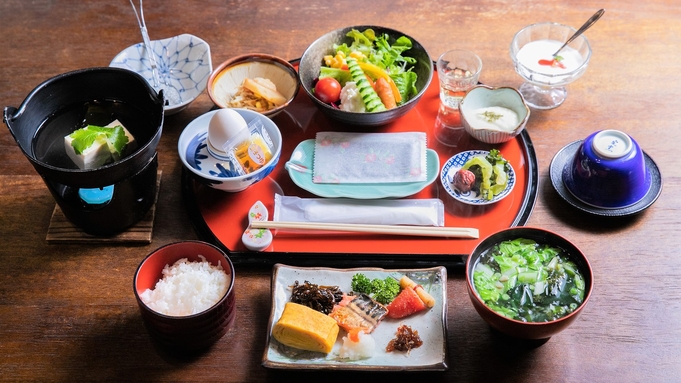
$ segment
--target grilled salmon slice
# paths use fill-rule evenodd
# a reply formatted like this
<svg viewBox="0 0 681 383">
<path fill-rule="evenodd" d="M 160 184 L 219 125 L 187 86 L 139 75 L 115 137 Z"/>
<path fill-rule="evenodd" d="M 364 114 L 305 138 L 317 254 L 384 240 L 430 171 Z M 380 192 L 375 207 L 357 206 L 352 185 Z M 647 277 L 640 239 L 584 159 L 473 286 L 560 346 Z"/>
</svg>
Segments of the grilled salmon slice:
<svg viewBox="0 0 681 383">
<path fill-rule="evenodd" d="M 354 329 L 361 328 L 367 333 L 371 333 L 381 321 L 386 316 L 388 312 L 387 308 L 374 300 L 366 294 L 359 294 L 353 298 L 350 302 L 345 305 L 341 304 L 335 306 L 333 310 L 329 315 L 331 318 L 335 319 L 340 327 L 349 332 Z"/>
</svg>

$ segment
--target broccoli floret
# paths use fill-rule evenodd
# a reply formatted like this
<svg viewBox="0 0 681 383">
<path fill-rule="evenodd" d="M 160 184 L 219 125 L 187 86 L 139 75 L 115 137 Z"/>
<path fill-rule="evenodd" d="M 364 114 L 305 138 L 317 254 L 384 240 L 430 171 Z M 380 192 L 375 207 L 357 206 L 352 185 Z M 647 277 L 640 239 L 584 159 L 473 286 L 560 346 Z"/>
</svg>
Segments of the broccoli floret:
<svg viewBox="0 0 681 383">
<path fill-rule="evenodd" d="M 397 296 L 400 291 L 400 286 L 398 281 L 390 277 L 383 279 L 378 278 L 370 279 L 363 274 L 360 273 L 353 275 L 351 284 L 352 290 L 357 293 L 363 293 L 368 295 L 378 302 L 384 304 L 388 304 Z"/>
<path fill-rule="evenodd" d="M 352 277 L 351 287 L 354 292 L 360 293 L 371 294 L 373 290 L 370 279 L 363 274 L 359 273 Z"/>
<path fill-rule="evenodd" d="M 375 278 L 371 280 L 371 290 L 373 294 L 374 294 L 383 290 L 385 285 L 385 281 L 381 279 L 377 278 Z"/>
<path fill-rule="evenodd" d="M 382 289 L 375 292 L 373 298 L 380 303 L 385 304 L 389 303 L 399 294 L 400 290 L 400 286 L 398 282 L 392 278 L 388 277 L 382 281 L 381 279 Z"/>
</svg>

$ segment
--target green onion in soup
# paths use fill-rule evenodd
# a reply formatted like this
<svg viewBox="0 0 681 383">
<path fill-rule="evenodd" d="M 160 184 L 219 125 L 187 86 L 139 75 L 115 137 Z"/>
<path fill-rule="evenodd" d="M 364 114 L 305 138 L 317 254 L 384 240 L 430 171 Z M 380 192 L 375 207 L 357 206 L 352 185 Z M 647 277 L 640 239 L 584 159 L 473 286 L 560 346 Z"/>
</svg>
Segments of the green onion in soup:
<svg viewBox="0 0 681 383">
<path fill-rule="evenodd" d="M 585 294 L 585 281 L 576 264 L 568 259 L 567 254 L 560 248 L 540 244 L 532 240 L 521 238 L 502 242 L 483 254 L 474 270 L 473 279 L 475 290 L 487 306 L 501 315 L 525 322 L 545 322 L 558 319 L 576 310 L 583 301 Z"/>
</svg>

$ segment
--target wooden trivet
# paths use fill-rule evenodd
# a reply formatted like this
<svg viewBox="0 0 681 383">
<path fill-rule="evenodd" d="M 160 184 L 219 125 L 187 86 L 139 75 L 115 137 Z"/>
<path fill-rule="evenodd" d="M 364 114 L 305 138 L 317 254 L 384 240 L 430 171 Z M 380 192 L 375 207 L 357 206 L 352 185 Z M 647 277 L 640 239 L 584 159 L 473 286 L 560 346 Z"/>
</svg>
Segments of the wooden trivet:
<svg viewBox="0 0 681 383">
<path fill-rule="evenodd" d="M 111 236 L 97 236 L 86 233 L 81 229 L 77 227 L 66 218 L 58 205 L 56 205 L 52 215 L 46 238 L 48 243 L 151 243 L 152 239 L 156 205 L 160 188 L 162 170 L 157 171 L 157 184 L 155 201 L 149 210 L 141 220 L 124 231 Z"/>
</svg>

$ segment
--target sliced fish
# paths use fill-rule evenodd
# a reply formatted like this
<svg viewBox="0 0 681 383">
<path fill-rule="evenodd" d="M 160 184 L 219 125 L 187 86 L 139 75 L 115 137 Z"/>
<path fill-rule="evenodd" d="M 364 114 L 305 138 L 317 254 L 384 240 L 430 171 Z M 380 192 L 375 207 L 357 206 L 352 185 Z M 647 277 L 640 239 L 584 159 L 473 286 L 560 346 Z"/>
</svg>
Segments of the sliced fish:
<svg viewBox="0 0 681 383">
<path fill-rule="evenodd" d="M 353 298 L 350 302 L 345 305 L 340 304 L 335 306 L 329 316 L 336 320 L 339 326 L 347 331 L 359 328 L 363 329 L 367 333 L 371 333 L 375 328 L 388 313 L 387 308 L 374 300 L 366 294 L 359 294 Z"/>
</svg>

